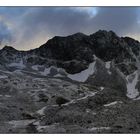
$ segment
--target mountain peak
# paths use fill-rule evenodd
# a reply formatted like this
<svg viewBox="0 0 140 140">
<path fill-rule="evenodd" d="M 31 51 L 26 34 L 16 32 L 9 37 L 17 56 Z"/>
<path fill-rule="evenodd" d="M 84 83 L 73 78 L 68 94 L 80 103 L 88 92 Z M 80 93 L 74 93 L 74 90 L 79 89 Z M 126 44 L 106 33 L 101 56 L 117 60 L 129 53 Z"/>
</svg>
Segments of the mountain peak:
<svg viewBox="0 0 140 140">
<path fill-rule="evenodd" d="M 1 49 L 3 50 L 8 51 L 18 51 L 16 49 L 11 46 L 5 46 Z"/>
<path fill-rule="evenodd" d="M 110 30 L 111 31 L 102 30 L 98 30 L 98 31 L 90 35 L 91 36 L 100 36 L 98 37 L 104 36 L 117 37 L 118 37 L 114 31 Z"/>
<path fill-rule="evenodd" d="M 69 36 L 72 36 L 77 37 L 81 37 L 86 36 L 84 33 L 78 32 Z"/>
<path fill-rule="evenodd" d="M 51 39 L 62 39 L 66 38 L 69 39 L 70 38 L 75 40 L 76 39 L 80 39 L 86 36 L 88 36 L 83 33 L 79 32 L 77 32 L 77 33 L 66 36 L 56 36 Z"/>
</svg>

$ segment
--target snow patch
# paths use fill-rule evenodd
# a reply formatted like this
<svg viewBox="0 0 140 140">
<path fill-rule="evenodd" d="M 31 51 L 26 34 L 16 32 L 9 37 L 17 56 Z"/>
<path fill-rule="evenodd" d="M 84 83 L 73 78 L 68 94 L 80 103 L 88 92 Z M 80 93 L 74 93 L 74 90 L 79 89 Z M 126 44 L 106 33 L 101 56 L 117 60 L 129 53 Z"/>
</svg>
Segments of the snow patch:
<svg viewBox="0 0 140 140">
<path fill-rule="evenodd" d="M 38 66 L 40 65 L 33 65 L 31 68 L 34 70 L 38 71 Z"/>
<path fill-rule="evenodd" d="M 108 74 L 111 74 L 110 68 L 111 66 L 111 61 L 107 61 L 109 62 L 105 62 L 105 66 L 107 69 Z"/>
<path fill-rule="evenodd" d="M 129 75 L 126 77 L 127 83 L 127 97 L 131 98 L 132 99 L 136 98 L 139 94 L 138 89 L 136 89 L 136 83 L 137 85 L 139 74 L 138 76 L 138 71 L 135 71 L 133 74 Z"/>
<path fill-rule="evenodd" d="M 37 129 L 39 132 L 44 130 L 45 129 L 50 127 L 48 126 L 38 126 Z"/>
<path fill-rule="evenodd" d="M 100 87 L 101 92 L 103 89 L 104 91 L 104 87 Z"/>
<path fill-rule="evenodd" d="M 0 97 L 4 97 L 9 98 L 13 96 L 9 95 L 0 95 Z"/>
<path fill-rule="evenodd" d="M 77 99 L 77 101 L 83 100 L 89 98 L 87 97 L 91 97 L 96 96 L 94 95 L 98 92 L 91 92 L 91 94 L 89 95 L 87 95 L 83 97 Z"/>
<path fill-rule="evenodd" d="M 67 75 L 67 71 L 66 73 L 65 69 L 61 68 L 58 68 L 54 66 L 50 66 L 49 68 L 44 68 L 46 69 L 42 72 L 40 72 L 41 74 L 45 76 L 50 75 L 52 74 L 52 76 L 55 77 L 65 77 Z M 56 73 L 55 72 L 54 74 L 50 71 L 53 69 L 54 69 Z M 33 68 L 37 70 L 39 68 L 36 66 Z"/>
<path fill-rule="evenodd" d="M 114 105 L 119 103 L 123 103 L 120 101 L 115 101 L 108 104 L 103 105 L 106 107 Z"/>
<path fill-rule="evenodd" d="M 94 95 L 98 92 L 89 92 L 91 93 L 83 97 L 76 99 L 74 99 L 69 102 L 62 105 L 63 106 L 67 106 L 71 104 L 76 103 L 78 101 L 79 101 L 89 98 L 87 97 L 91 97 L 96 96 Z"/>
<path fill-rule="evenodd" d="M 13 73 L 22 75 L 23 73 L 22 74 L 21 70 L 15 70 Z"/>
<path fill-rule="evenodd" d="M 4 79 L 8 77 L 9 76 L 4 75 L 0 75 L 0 79 Z"/>
<path fill-rule="evenodd" d="M 37 121 L 32 124 L 37 126 L 41 124 L 39 123 L 41 122 Z"/>
<path fill-rule="evenodd" d="M 96 60 L 99 58 L 95 55 L 93 55 L 95 61 Z"/>
<path fill-rule="evenodd" d="M 5 95 L 5 97 L 10 98 L 12 96 L 10 95 Z"/>
<path fill-rule="evenodd" d="M 88 114 L 91 110 L 92 109 L 86 109 L 86 111 Z"/>
<path fill-rule="evenodd" d="M 8 65 L 11 67 L 15 67 L 21 69 L 25 68 L 26 67 L 23 63 L 23 60 L 22 60 L 18 63 L 12 63 Z"/>
<path fill-rule="evenodd" d="M 12 125 L 13 125 L 14 128 L 18 128 L 26 126 L 29 124 L 34 122 L 36 120 L 32 119 L 34 120 L 13 120 L 9 122 L 8 123 Z"/>
<path fill-rule="evenodd" d="M 130 52 L 134 59 L 135 57 L 136 61 L 136 65 L 138 69 L 138 70 L 134 72 L 134 73 L 129 75 L 126 77 L 127 83 L 127 97 L 131 98 L 132 99 L 137 99 L 137 98 L 139 94 L 138 89 L 136 89 L 136 86 L 138 81 L 140 69 L 140 60 L 139 59 L 140 55 L 137 57 L 133 52 L 131 48 L 130 51 Z"/>
<path fill-rule="evenodd" d="M 92 115 L 96 115 L 97 113 L 96 112 L 92 112 Z"/>
<path fill-rule="evenodd" d="M 140 100 L 140 96 L 134 99 L 132 100 Z"/>
<path fill-rule="evenodd" d="M 50 74 L 51 67 L 47 68 L 45 68 L 44 72 L 40 72 L 42 75 L 47 76 L 49 74 Z"/>
<path fill-rule="evenodd" d="M 90 131 L 101 130 L 108 130 L 112 128 L 109 127 L 93 127 L 89 129 Z"/>
<path fill-rule="evenodd" d="M 71 104 L 76 103 L 76 99 L 72 100 L 69 102 L 61 105 L 63 106 L 67 106 Z"/>
<path fill-rule="evenodd" d="M 55 77 L 64 77 L 64 76 L 60 74 L 56 74 L 56 75 L 53 76 Z"/>
<path fill-rule="evenodd" d="M 54 123 L 54 124 L 43 126 L 39 125 L 36 127 L 38 131 L 38 132 L 42 132 L 46 129 L 50 129 L 55 127 L 58 123 Z"/>
<path fill-rule="evenodd" d="M 81 82 L 85 82 L 88 78 L 89 76 L 94 74 L 95 70 L 95 66 L 96 62 L 95 60 L 94 62 L 90 63 L 88 69 L 84 70 L 79 73 L 73 74 L 68 74 L 68 77 L 73 80 L 76 81 Z"/>
<path fill-rule="evenodd" d="M 46 106 L 41 109 L 36 112 L 41 115 L 45 115 L 44 112 L 46 108 Z"/>
</svg>

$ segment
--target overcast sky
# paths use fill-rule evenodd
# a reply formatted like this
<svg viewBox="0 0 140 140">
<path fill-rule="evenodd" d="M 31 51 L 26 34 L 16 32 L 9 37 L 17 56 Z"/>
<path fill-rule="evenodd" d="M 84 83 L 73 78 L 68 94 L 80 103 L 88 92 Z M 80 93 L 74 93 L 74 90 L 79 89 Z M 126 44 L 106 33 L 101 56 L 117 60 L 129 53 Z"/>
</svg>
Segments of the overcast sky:
<svg viewBox="0 0 140 140">
<path fill-rule="evenodd" d="M 49 39 L 57 35 L 62 36 L 66 36 L 77 32 L 81 32 L 89 35 L 99 30 L 99 29 L 106 30 L 112 30 L 120 36 L 129 36 L 134 38 L 140 41 L 140 8 L 136 7 L 120 7 L 122 8 L 116 7 L 0 7 L 0 35 L 1 47 L 6 44 L 14 47 L 21 50 L 26 50 L 38 47 L 43 44 Z"/>
</svg>

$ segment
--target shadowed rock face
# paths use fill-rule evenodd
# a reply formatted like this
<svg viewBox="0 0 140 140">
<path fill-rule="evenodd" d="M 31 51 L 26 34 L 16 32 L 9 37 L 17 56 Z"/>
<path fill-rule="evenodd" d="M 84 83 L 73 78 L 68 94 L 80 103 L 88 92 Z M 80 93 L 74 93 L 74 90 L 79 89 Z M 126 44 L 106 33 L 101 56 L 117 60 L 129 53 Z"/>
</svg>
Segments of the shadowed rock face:
<svg viewBox="0 0 140 140">
<path fill-rule="evenodd" d="M 104 31 L 99 30 L 98 32 L 89 36 L 78 34 L 74 35 L 76 34 L 66 37 L 55 37 L 39 48 L 39 50 L 41 50 L 45 53 L 40 53 L 45 55 L 46 56 L 55 59 L 66 61 L 74 59 L 80 60 L 84 60 L 90 62 L 92 61 L 92 55 L 94 54 L 98 57 L 105 61 L 109 61 L 113 59 L 117 60 L 115 61 L 117 62 L 121 62 L 121 60 L 129 58 L 129 59 L 133 59 L 130 57 L 132 57 L 127 50 L 128 48 L 133 46 L 134 44 L 136 47 L 136 41 L 130 45 L 129 41 L 127 44 L 127 40 L 119 37 L 113 32 L 111 30 L 110 32 Z M 76 36 L 79 36 L 77 39 Z M 139 46 L 137 43 L 137 47 Z"/>
<path fill-rule="evenodd" d="M 121 92 L 126 93 L 127 91 L 126 86 L 126 82 L 125 78 L 121 75 L 120 71 L 114 67 L 113 68 L 113 64 L 110 68 L 110 72 L 108 72 L 103 61 L 99 60 L 97 60 L 96 63 L 96 73 L 92 76 L 89 77 L 87 81 L 87 83 L 91 84 L 92 85 L 109 87 L 120 91 Z"/>
<path fill-rule="evenodd" d="M 45 56 L 46 57 L 55 59 L 63 61 L 69 61 L 74 59 L 79 60 L 84 60 L 90 62 L 92 62 L 93 58 L 92 57 L 93 53 L 91 48 L 90 47 L 89 41 L 89 37 L 83 34 L 78 33 L 67 37 L 55 37 L 47 42 L 47 43 L 43 45 L 38 49 L 42 52 L 44 52 L 45 53 L 40 53 L 41 56 Z M 58 53 L 59 52 L 61 53 Z"/>
</svg>

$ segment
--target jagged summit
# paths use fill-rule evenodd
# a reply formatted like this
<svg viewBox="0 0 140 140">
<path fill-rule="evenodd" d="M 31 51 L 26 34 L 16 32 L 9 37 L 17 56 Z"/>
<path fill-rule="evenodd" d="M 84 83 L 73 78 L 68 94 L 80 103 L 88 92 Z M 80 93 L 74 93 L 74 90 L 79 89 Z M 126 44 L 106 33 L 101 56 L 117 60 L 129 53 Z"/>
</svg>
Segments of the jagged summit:
<svg viewBox="0 0 140 140">
<path fill-rule="evenodd" d="M 127 67 L 125 63 L 122 67 L 122 65 L 118 65 L 119 63 L 127 61 L 134 62 L 136 61 L 136 59 L 132 54 L 133 52 L 136 57 L 139 53 L 140 49 L 140 43 L 137 41 L 133 39 L 126 37 L 121 37 L 117 36 L 113 31 L 110 31 L 100 30 L 95 33 L 89 36 L 82 33 L 78 33 L 64 37 L 61 37 L 57 36 L 49 40 L 44 44 L 38 48 L 30 51 L 24 51 L 26 52 L 19 51 L 9 46 L 5 46 L 0 52 L 3 58 L 7 60 L 8 62 L 12 60 L 14 61 L 16 58 L 16 56 L 22 58 L 26 63 L 31 65 L 34 64 L 39 64 L 51 66 L 52 65 L 64 68 L 67 72 L 72 73 L 80 72 L 82 70 L 86 69 L 90 63 L 94 61 L 93 55 L 94 55 L 99 58 L 105 62 L 112 61 L 114 61 L 117 66 L 126 74 L 126 73 L 130 73 L 132 69 L 130 71 L 130 69 L 126 71 Z M 6 51 L 8 51 L 8 52 L 4 58 L 5 52 L 3 56 L 2 54 Z M 11 55 L 14 54 L 16 55 Z"/>
<path fill-rule="evenodd" d="M 5 46 L 0 52 L 9 51 L 10 54 L 15 53 L 19 53 L 20 52 L 20 56 L 24 56 L 27 60 L 26 61 L 27 63 L 32 62 L 36 63 L 40 62 L 44 64 L 48 64 L 48 63 L 47 59 L 51 59 L 56 61 L 54 63 L 53 61 L 48 65 L 56 65 L 56 66 L 65 68 L 66 70 L 70 72 L 75 71 L 75 66 L 79 67 L 76 63 L 75 65 L 75 60 L 79 63 L 83 63 L 83 65 L 79 70 L 79 71 L 87 67 L 88 64 L 93 61 L 93 55 L 97 55 L 96 56 L 104 61 L 115 61 L 115 63 L 119 63 L 127 59 L 132 60 L 130 61 L 135 61 L 135 59 L 131 54 L 129 51 L 130 48 L 134 54 L 138 55 L 140 46 L 139 42 L 127 37 L 121 37 L 117 36 L 113 31 L 111 31 L 100 30 L 95 33 L 89 36 L 82 33 L 78 33 L 64 37 L 61 37 L 57 36 L 49 40 L 44 44 L 38 48 L 26 52 L 19 51 L 9 46 Z M 67 66 L 63 64 L 63 63 L 68 61 L 74 61 L 74 68 L 71 66 L 67 65 Z"/>
<path fill-rule="evenodd" d="M 88 36 L 83 33 L 79 32 L 68 36 L 66 37 L 69 37 L 77 39 L 83 39 L 81 38 Z"/>
<path fill-rule="evenodd" d="M 133 46 L 134 44 L 138 45 L 139 43 L 140 42 L 130 37 L 119 37 L 114 31 L 110 30 L 111 31 L 102 30 L 98 30 L 98 31 L 90 35 L 89 36 L 83 33 L 79 32 L 76 33 L 71 35 L 65 36 L 56 36 L 49 40 L 44 44 L 39 47 L 46 46 L 46 45 L 48 46 L 53 43 L 65 42 L 66 40 L 67 42 L 71 41 L 69 42 L 74 41 L 78 41 L 79 39 L 79 41 L 83 40 L 81 41 L 85 40 L 88 45 L 89 42 L 93 45 L 94 42 L 91 41 L 96 40 L 97 42 L 101 42 L 98 40 L 103 39 L 107 41 L 110 41 L 114 39 L 124 41 L 126 41 L 124 42 L 129 44 L 127 45 L 131 45 Z M 14 47 L 10 46 L 5 46 L 4 45 L 3 50 L 17 50 Z M 30 50 L 32 51 L 35 49 Z M 64 45 L 63 43 L 62 45 Z M 115 44 L 115 41 L 114 42 Z"/>
<path fill-rule="evenodd" d="M 98 31 L 90 35 L 92 36 L 93 35 L 97 35 L 110 36 L 117 36 L 115 32 L 111 30 L 110 31 L 102 30 L 98 30 Z"/>
<path fill-rule="evenodd" d="M 79 38 L 87 36 L 87 35 L 81 32 L 79 32 L 66 36 L 56 36 L 51 39 L 56 38 L 68 38 L 73 37 L 71 38 L 76 37 L 78 37 Z"/>
</svg>

